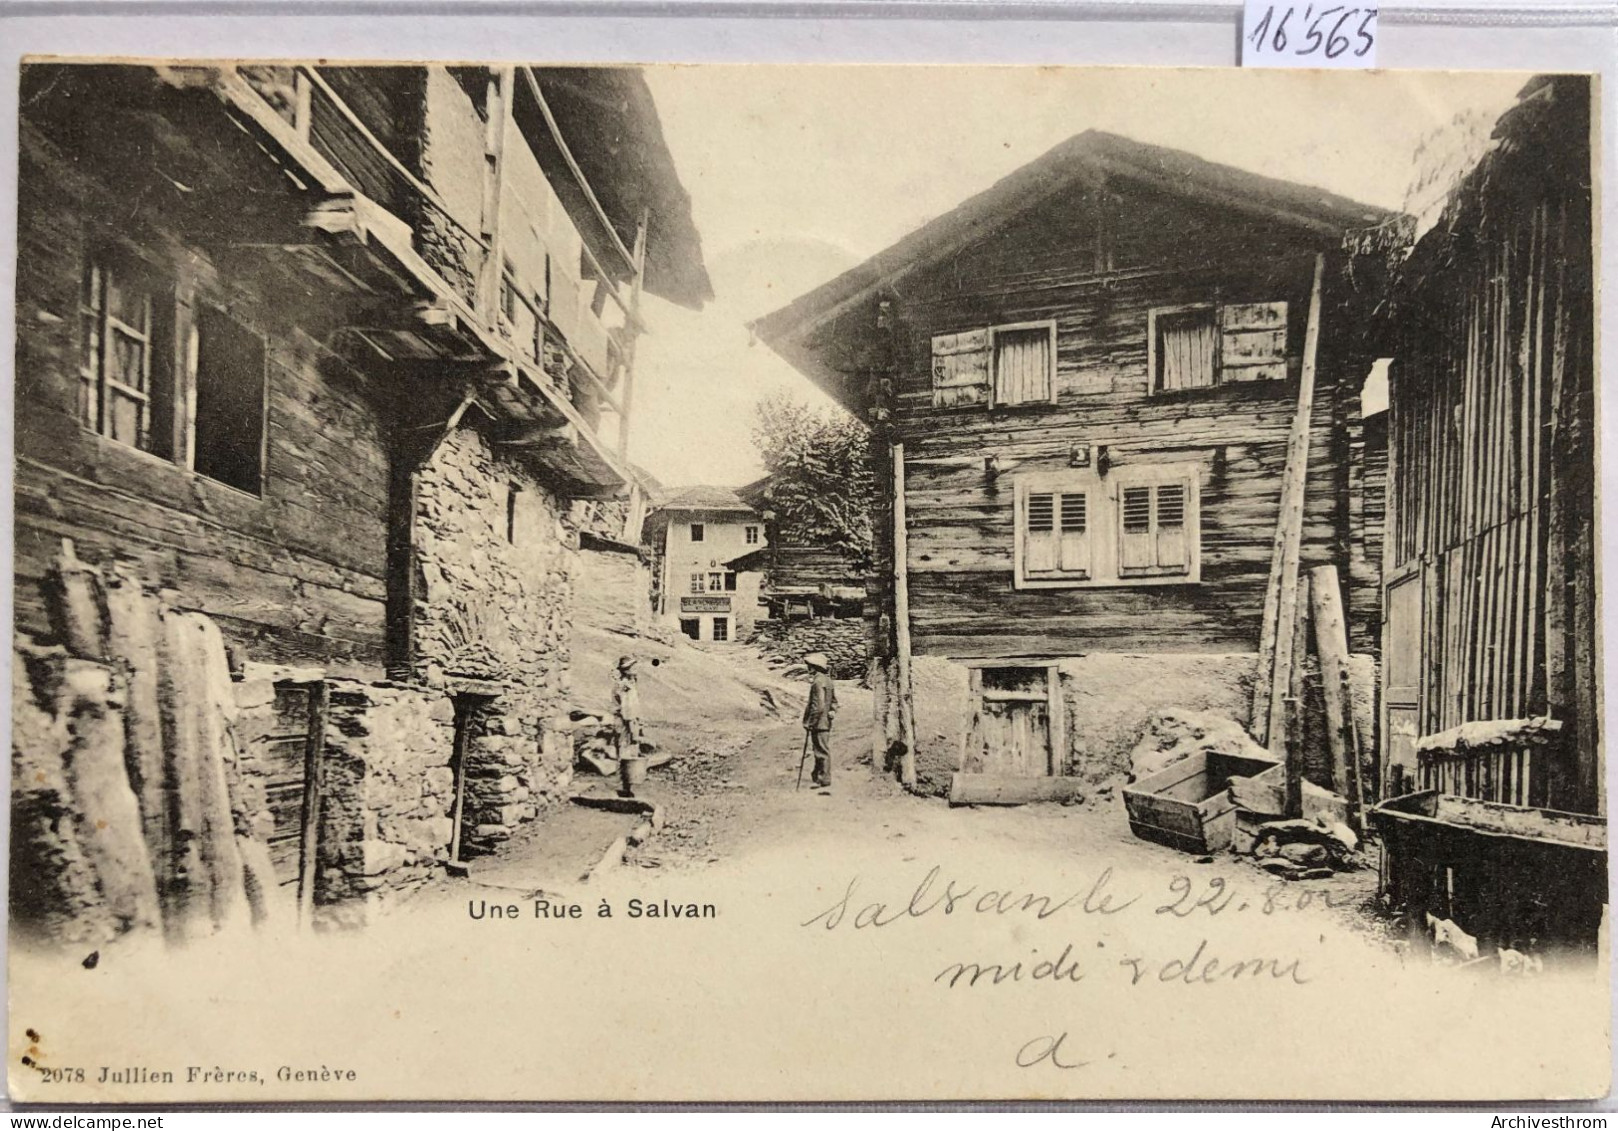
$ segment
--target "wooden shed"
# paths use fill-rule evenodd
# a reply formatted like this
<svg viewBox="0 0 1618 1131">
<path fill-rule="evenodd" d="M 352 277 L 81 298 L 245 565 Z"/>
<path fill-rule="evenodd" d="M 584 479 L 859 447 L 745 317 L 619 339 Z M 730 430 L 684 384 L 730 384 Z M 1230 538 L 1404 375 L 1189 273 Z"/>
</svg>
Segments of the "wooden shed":
<svg viewBox="0 0 1618 1131">
<path fill-rule="evenodd" d="M 1272 680 L 1276 641 L 1291 645 L 1296 594 L 1282 610 L 1274 586 L 1279 573 L 1333 564 L 1344 582 L 1366 576 L 1349 558 L 1365 508 L 1351 502 L 1366 476 L 1351 473 L 1350 438 L 1358 435 L 1359 391 L 1372 360 L 1363 331 L 1382 275 L 1345 251 L 1345 237 L 1398 223 L 1398 216 L 1338 196 L 1093 130 L 1073 138 L 864 263 L 755 324 L 759 336 L 874 429 L 880 474 L 871 620 L 881 744 L 913 750 L 920 784 L 938 787 L 958 772 L 1015 777 L 1098 778 L 1121 768 L 1149 715 L 1167 707 L 1205 707 L 1246 721 Z"/>
<path fill-rule="evenodd" d="M 1385 545 L 1383 746 L 1390 793 L 1418 786 L 1497 803 L 1591 814 L 1605 812 L 1599 722 L 1595 494 L 1594 324 L 1591 207 L 1590 82 L 1582 75 L 1535 78 L 1495 128 L 1493 147 L 1454 192 L 1436 226 L 1422 237 L 1403 267 L 1386 323 L 1391 366 L 1388 536 Z"/>
</svg>

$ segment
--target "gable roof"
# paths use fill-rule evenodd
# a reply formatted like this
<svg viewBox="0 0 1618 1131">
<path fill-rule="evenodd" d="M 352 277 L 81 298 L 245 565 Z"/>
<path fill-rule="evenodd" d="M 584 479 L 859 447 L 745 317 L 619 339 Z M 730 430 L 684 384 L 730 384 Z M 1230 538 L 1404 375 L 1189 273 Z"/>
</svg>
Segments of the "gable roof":
<svg viewBox="0 0 1618 1131">
<path fill-rule="evenodd" d="M 741 500 L 732 488 L 704 485 L 696 485 L 672 489 L 672 493 L 658 502 L 656 509 L 660 511 L 724 511 L 753 514 L 753 509 Z"/>
<path fill-rule="evenodd" d="M 756 334 L 801 369 L 808 358 L 789 348 L 820 324 L 910 272 L 939 261 L 957 249 L 985 237 L 1023 213 L 1074 184 L 1114 179 L 1135 182 L 1156 190 L 1254 215 L 1318 238 L 1323 246 L 1337 246 L 1346 231 L 1383 224 L 1394 213 L 1319 189 L 1209 161 L 1183 151 L 1143 143 L 1103 131 L 1089 130 L 1068 139 L 943 215 L 933 219 L 875 256 L 750 325 Z"/>
</svg>

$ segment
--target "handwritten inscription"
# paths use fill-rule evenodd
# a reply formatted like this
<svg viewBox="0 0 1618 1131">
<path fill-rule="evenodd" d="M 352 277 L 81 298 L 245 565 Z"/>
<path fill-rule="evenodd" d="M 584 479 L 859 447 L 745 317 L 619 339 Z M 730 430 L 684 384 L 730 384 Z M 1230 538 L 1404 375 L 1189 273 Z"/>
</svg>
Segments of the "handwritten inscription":
<svg viewBox="0 0 1618 1131">
<path fill-rule="evenodd" d="M 1247 66 L 1292 67 L 1366 68 L 1375 67 L 1379 10 L 1375 7 L 1347 4 L 1273 2 L 1269 0 L 1248 0 L 1243 25 L 1243 64 Z"/>
<path fill-rule="evenodd" d="M 848 880 L 838 897 L 799 923 L 802 928 L 818 931 L 864 931 L 940 922 L 951 917 L 987 917 L 1035 925 L 1065 916 L 1070 928 L 1086 922 L 1092 937 L 1070 937 L 1018 953 L 954 958 L 936 968 L 930 982 L 943 992 L 1004 994 L 1017 987 L 1078 992 L 1095 983 L 1119 985 L 1130 995 L 1154 987 L 1201 993 L 1217 987 L 1252 987 L 1237 992 L 1308 985 L 1316 973 L 1302 955 L 1266 951 L 1262 945 L 1219 943 L 1206 935 L 1152 949 L 1114 939 L 1107 924 L 1115 917 L 1163 921 L 1225 920 L 1263 922 L 1264 918 L 1338 906 L 1341 899 L 1328 892 L 1282 883 L 1243 885 L 1218 876 L 1196 877 L 1183 873 L 1134 891 L 1107 866 L 1071 889 L 1047 891 L 975 882 L 949 876 L 935 864 L 910 889 L 888 896 L 858 875 Z M 1007 1049 L 1017 1068 L 1072 1071 L 1116 1060 L 1117 1051 L 1094 1051 L 1077 1030 L 1053 1028 Z M 1012 937 L 1022 939 L 1023 926 L 1016 926 Z"/>
<path fill-rule="evenodd" d="M 961 913 L 1003 916 L 1014 913 L 1031 914 L 1040 921 L 1072 908 L 1091 915 L 1114 915 L 1127 909 L 1139 899 L 1138 895 L 1121 900 L 1111 891 L 1112 869 L 1104 869 L 1086 889 L 1063 896 L 979 887 L 975 885 L 959 887 L 953 878 L 939 885 L 941 868 L 935 865 L 922 879 L 903 906 L 894 906 L 885 901 L 862 902 L 854 898 L 861 882 L 859 876 L 852 879 L 839 900 L 801 925 L 805 927 L 820 925 L 830 932 L 843 924 L 851 908 L 855 908 L 851 924 L 853 929 L 885 927 L 904 920 L 922 919 L 935 914 L 950 915 Z"/>
</svg>

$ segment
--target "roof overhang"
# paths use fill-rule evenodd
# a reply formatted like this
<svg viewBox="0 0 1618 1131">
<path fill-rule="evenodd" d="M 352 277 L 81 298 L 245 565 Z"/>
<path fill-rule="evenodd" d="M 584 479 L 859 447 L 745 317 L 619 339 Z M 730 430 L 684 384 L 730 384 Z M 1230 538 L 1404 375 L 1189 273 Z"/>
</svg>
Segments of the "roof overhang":
<svg viewBox="0 0 1618 1131">
<path fill-rule="evenodd" d="M 992 235 L 1034 207 L 1078 185 L 1111 186 L 1131 184 L 1264 220 L 1292 231 L 1326 251 L 1340 248 L 1346 233 L 1385 224 L 1397 214 L 1314 188 L 1203 160 L 1185 152 L 1145 144 L 1098 131 L 1088 131 L 1069 139 L 856 267 L 749 325 L 756 335 L 835 400 L 856 412 L 864 390 L 853 388 L 844 372 L 828 364 L 813 336 L 846 313 L 901 290 L 905 279 Z"/>
</svg>

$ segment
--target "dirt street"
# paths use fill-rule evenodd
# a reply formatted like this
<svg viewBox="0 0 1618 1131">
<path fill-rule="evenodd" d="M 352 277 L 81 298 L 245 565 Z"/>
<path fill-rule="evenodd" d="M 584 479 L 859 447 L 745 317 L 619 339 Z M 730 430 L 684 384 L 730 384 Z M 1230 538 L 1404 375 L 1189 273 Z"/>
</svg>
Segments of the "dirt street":
<svg viewBox="0 0 1618 1131">
<path fill-rule="evenodd" d="M 1200 859 L 1132 836 L 1118 784 L 1098 787 L 1081 804 L 951 808 L 943 798 L 914 796 L 871 765 L 871 694 L 851 681 L 839 682 L 832 790 L 812 788 L 806 763 L 802 787 L 796 785 L 804 737 L 800 722 L 803 676 L 773 671 L 752 649 L 688 646 L 683 643 L 654 651 L 661 663 L 643 667 L 641 684 L 649 738 L 675 757 L 651 773 L 636 795 L 662 806 L 665 826 L 626 853 L 621 867 L 600 868 L 602 858 L 639 819 L 566 805 L 553 806 L 494 855 L 475 862 L 468 877 L 446 879 L 423 902 L 474 892 L 564 893 L 583 890 L 587 871 L 592 887 L 691 888 L 693 884 L 748 885 L 781 871 L 802 874 L 856 860 L 882 859 L 905 873 L 944 861 L 1010 860 L 1032 872 L 1102 862 L 1162 895 L 1165 903 L 1241 891 L 1243 900 L 1301 911 L 1328 930 L 1349 932 L 1373 943 L 1393 944 L 1392 924 L 1376 908 L 1374 854 L 1364 869 L 1323 880 L 1282 882 L 1232 854 Z M 580 770 L 572 794 L 613 795 L 618 782 Z"/>
</svg>

